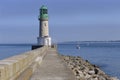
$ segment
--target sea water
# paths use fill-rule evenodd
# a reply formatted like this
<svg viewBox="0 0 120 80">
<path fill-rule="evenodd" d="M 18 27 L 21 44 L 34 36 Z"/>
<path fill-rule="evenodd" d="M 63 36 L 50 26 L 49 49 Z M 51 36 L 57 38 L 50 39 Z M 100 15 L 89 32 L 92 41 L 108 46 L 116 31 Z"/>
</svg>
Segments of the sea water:
<svg viewBox="0 0 120 80">
<path fill-rule="evenodd" d="M 30 45 L 26 44 L 0 44 L 0 60 L 13 56 L 23 53 L 27 51 L 30 51 L 31 49 L 31 45 L 29 44 Z"/>
<path fill-rule="evenodd" d="M 95 64 L 101 68 L 101 70 L 102 70 L 107 74 L 111 76 L 112 76 L 116 77 L 120 79 L 120 43 L 91 43 L 86 45 L 81 44 L 80 49 L 78 49 L 76 48 L 76 44 L 59 44 L 58 46 L 58 50 L 60 54 L 67 55 L 75 56 L 79 56 L 85 59 L 85 60 L 89 60 L 92 64 Z"/>
</svg>

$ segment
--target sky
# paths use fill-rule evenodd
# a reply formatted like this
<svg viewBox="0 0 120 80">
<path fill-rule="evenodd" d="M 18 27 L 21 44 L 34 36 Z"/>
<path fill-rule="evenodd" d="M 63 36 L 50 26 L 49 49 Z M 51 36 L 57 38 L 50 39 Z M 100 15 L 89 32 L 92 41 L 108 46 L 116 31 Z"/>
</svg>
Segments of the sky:
<svg viewBox="0 0 120 80">
<path fill-rule="evenodd" d="M 55 42 L 74 41 L 95 41 L 114 40 L 120 40 L 120 0 L 0 0 L 0 43 L 37 43 L 37 39 L 39 31 L 39 20 L 38 22 L 39 9 L 42 5 L 46 5 L 48 8 L 49 18 L 49 22 L 50 36 L 52 37 L 52 41 Z"/>
</svg>

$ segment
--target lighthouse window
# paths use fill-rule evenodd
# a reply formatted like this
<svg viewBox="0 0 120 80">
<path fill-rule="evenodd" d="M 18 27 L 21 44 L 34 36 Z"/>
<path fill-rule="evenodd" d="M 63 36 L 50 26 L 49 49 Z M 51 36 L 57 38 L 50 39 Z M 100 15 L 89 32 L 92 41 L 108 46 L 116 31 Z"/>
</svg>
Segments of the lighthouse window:
<svg viewBox="0 0 120 80">
<path fill-rule="evenodd" d="M 39 13 L 42 15 L 42 12 Z"/>
<path fill-rule="evenodd" d="M 47 9 L 43 9 L 43 14 L 47 14 Z"/>
</svg>

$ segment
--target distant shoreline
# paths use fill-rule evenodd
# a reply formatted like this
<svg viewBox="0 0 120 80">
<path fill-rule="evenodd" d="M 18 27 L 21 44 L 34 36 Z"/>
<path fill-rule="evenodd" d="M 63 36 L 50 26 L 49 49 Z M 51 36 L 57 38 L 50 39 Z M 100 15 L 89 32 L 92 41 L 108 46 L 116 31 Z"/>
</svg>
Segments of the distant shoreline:
<svg viewBox="0 0 120 80">
<path fill-rule="evenodd" d="M 57 44 L 70 44 L 79 43 L 77 44 L 84 43 L 120 43 L 120 41 L 67 41 L 65 42 L 60 42 Z"/>
</svg>

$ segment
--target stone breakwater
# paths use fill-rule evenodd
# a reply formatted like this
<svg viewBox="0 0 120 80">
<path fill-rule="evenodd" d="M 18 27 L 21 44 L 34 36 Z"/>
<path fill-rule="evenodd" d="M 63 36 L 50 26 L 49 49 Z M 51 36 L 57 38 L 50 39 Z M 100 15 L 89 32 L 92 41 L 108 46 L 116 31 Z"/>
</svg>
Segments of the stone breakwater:
<svg viewBox="0 0 120 80">
<path fill-rule="evenodd" d="M 80 57 L 69 56 L 65 56 L 61 55 L 61 56 L 70 69 L 72 70 L 77 79 L 78 80 L 120 80 L 114 77 L 111 77 L 106 74 L 101 70 L 100 69 L 98 66 L 91 64 L 88 60 L 84 60 Z"/>
<path fill-rule="evenodd" d="M 2 60 L 0 60 L 0 80 L 29 80 L 30 76 L 34 73 L 38 66 L 42 64 L 41 63 L 43 59 L 46 54 L 46 52 L 48 49 L 48 47 L 44 46 L 46 47 L 41 47 L 41 48 L 30 51 L 23 53 L 22 53 L 18 55 L 13 56 Z"/>
</svg>

